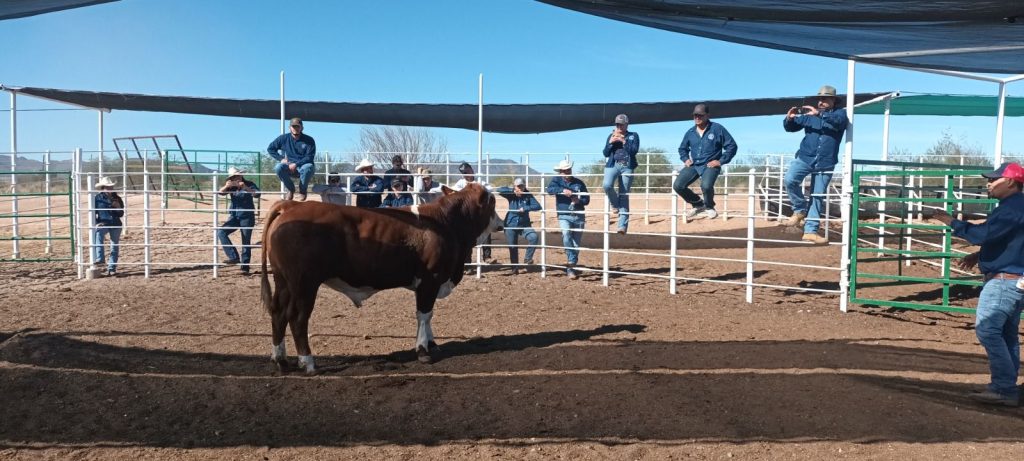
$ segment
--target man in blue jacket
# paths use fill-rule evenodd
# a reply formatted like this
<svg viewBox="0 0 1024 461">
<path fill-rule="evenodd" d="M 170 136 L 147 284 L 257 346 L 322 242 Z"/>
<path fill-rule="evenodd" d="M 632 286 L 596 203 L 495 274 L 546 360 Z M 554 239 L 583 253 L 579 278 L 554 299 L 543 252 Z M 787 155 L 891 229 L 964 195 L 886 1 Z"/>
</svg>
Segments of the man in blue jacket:
<svg viewBox="0 0 1024 461">
<path fill-rule="evenodd" d="M 828 239 L 817 234 L 824 209 L 825 195 L 835 167 L 838 162 L 838 153 L 848 122 L 846 110 L 836 108 L 836 88 L 826 85 L 821 87 L 818 93 L 816 106 L 791 107 L 784 118 L 784 129 L 788 132 L 804 131 L 805 135 L 794 159 L 790 164 L 784 180 L 793 211 L 786 225 L 795 226 L 804 225 L 802 240 L 818 244 L 828 244 Z M 812 195 L 809 201 L 804 196 L 802 188 L 803 180 L 810 175 L 810 190 Z"/>
<path fill-rule="evenodd" d="M 315 167 L 314 163 L 316 151 L 315 142 L 313 138 L 303 133 L 303 124 L 301 119 L 297 117 L 290 120 L 290 133 L 281 135 L 271 142 L 267 149 L 268 154 L 280 163 L 273 168 L 275 172 L 287 190 L 286 200 L 292 200 L 295 194 L 295 186 L 291 178 L 291 174 L 297 174 L 299 178 L 299 188 L 298 201 L 305 201 L 309 184 L 315 172 Z"/>
<path fill-rule="evenodd" d="M 943 210 L 936 210 L 934 218 L 951 227 L 954 235 L 980 246 L 980 251 L 964 257 L 958 266 L 966 271 L 977 265 L 984 276 L 984 283 L 977 306 L 975 322 L 976 335 L 989 358 L 990 382 L 985 391 L 969 394 L 973 398 L 984 403 L 1014 407 L 1018 406 L 1020 394 L 1017 384 L 1020 362 L 1019 325 L 1024 301 L 1024 195 L 1024 168 L 1015 163 L 1005 163 L 996 170 L 982 175 L 988 179 L 987 189 L 990 197 L 999 199 L 998 205 L 981 225 L 954 219 Z"/>
<path fill-rule="evenodd" d="M 545 191 L 555 197 L 558 221 L 563 237 L 563 244 L 567 258 L 567 278 L 574 280 L 578 278 L 578 273 L 574 268 L 578 262 L 579 249 L 585 224 L 585 208 L 590 202 L 590 196 L 584 183 L 579 179 L 572 176 L 573 161 L 563 159 L 554 169 L 560 174 L 553 178 Z"/>
<path fill-rule="evenodd" d="M 382 178 L 374 174 L 373 162 L 368 159 L 363 159 L 354 170 L 358 173 L 362 173 L 362 176 L 355 178 L 351 183 L 351 192 L 356 193 L 356 206 L 366 208 L 376 208 L 380 207 L 382 203 L 381 194 L 384 190 L 385 186 Z"/>
<path fill-rule="evenodd" d="M 94 198 L 93 209 L 95 213 L 95 227 L 93 231 L 94 245 L 93 250 L 94 262 L 98 265 L 104 264 L 104 236 L 109 236 L 110 244 L 109 260 L 107 262 L 106 276 L 116 276 L 116 268 L 119 256 L 119 241 L 123 227 L 121 219 L 124 215 L 124 202 L 113 189 L 115 183 L 108 177 L 102 177 L 95 185 L 100 192 Z"/>
<path fill-rule="evenodd" d="M 223 187 L 218 191 L 218 195 L 228 195 L 230 199 L 229 219 L 223 223 L 217 233 L 218 239 L 227 258 L 225 264 L 241 264 L 241 273 L 248 276 L 251 251 L 251 238 L 255 224 L 255 206 L 254 199 L 259 198 L 261 194 L 257 184 L 244 178 L 244 171 L 231 167 L 228 171 L 228 177 Z M 235 248 L 229 236 L 236 230 L 240 231 L 242 248 L 240 260 L 239 253 Z"/>
<path fill-rule="evenodd" d="M 702 215 L 710 219 L 717 217 L 714 198 L 714 188 L 717 178 L 720 174 L 722 165 L 728 164 L 737 152 L 738 146 L 728 131 L 721 125 L 710 120 L 710 112 L 707 103 L 696 104 L 693 111 L 694 125 L 685 134 L 678 149 L 679 156 L 684 165 L 673 184 L 674 191 L 693 207 L 685 216 L 692 218 Z M 703 195 L 703 199 L 688 188 L 694 182 L 699 178 L 701 180 L 700 187 Z"/>
<path fill-rule="evenodd" d="M 391 183 L 391 192 L 388 193 L 383 201 L 381 207 L 388 208 L 410 206 L 414 204 L 413 195 L 406 192 L 406 183 L 397 177 L 394 177 Z"/>
<path fill-rule="evenodd" d="M 541 206 L 534 196 L 528 192 L 523 178 L 515 178 L 512 188 L 504 187 L 498 188 L 496 192 L 508 201 L 508 210 L 504 222 L 504 230 L 509 248 L 510 262 L 513 266 L 513 275 L 519 274 L 518 261 L 518 238 L 521 234 L 530 245 L 526 248 L 524 265 L 534 265 L 533 257 L 538 243 L 538 234 L 531 226 L 530 211 L 541 211 Z"/>
<path fill-rule="evenodd" d="M 609 202 L 613 212 L 619 214 L 618 233 L 623 234 L 627 232 L 629 220 L 629 200 L 628 196 L 633 179 L 633 173 L 637 165 L 636 157 L 639 150 L 639 135 L 628 130 L 629 120 L 627 114 L 619 114 L 614 119 L 615 127 L 608 137 L 603 152 L 606 162 L 604 172 L 603 189 Z M 618 193 L 616 193 L 614 186 L 617 181 L 619 188 Z"/>
</svg>

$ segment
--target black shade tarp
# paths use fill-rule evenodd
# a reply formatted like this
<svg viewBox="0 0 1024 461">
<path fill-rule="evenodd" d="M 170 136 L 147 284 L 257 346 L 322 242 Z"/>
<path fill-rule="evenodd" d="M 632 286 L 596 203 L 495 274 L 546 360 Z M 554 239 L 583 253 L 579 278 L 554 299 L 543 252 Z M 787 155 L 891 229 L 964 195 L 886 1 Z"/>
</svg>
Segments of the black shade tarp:
<svg viewBox="0 0 1024 461">
<path fill-rule="evenodd" d="M 116 1 L 118 0 L 0 0 L 0 20 L 5 20 L 26 17 L 69 9 L 77 8 Z"/>
<path fill-rule="evenodd" d="M 691 120 L 694 104 L 706 102 L 710 105 L 712 118 L 721 118 L 772 115 L 783 115 L 791 106 L 813 104 L 814 96 L 730 100 L 632 103 L 530 104 L 484 104 L 483 131 L 499 133 L 544 133 L 586 128 L 611 126 L 616 114 L 627 113 L 632 124 L 652 123 Z M 98 109 L 143 111 L 271 119 L 280 119 L 280 100 L 264 100 L 191 97 L 63 90 L 42 88 L 0 86 L 0 89 L 60 102 Z M 473 104 L 357 103 L 347 102 L 286 101 L 286 117 L 300 117 L 307 121 L 337 123 L 478 129 L 478 106 Z M 856 102 L 863 102 L 889 93 L 857 93 Z"/>
<path fill-rule="evenodd" d="M 691 35 L 779 50 L 888 65 L 987 73 L 1024 74 L 1024 0 L 857 0 L 853 1 L 785 0 L 538 0 L 548 4 L 610 19 Z"/>
</svg>

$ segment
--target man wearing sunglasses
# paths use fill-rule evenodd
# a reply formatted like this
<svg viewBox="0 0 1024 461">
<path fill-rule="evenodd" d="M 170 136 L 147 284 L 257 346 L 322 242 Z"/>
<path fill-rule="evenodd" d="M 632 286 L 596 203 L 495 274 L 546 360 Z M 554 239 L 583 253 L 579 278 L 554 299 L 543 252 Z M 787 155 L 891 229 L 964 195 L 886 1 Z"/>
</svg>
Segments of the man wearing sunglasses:
<svg viewBox="0 0 1024 461">
<path fill-rule="evenodd" d="M 989 196 L 999 200 L 998 205 L 988 216 L 984 223 L 976 224 L 954 218 L 941 209 L 932 214 L 935 219 L 952 228 L 952 234 L 980 247 L 980 251 L 965 256 L 959 263 L 960 269 L 968 270 L 977 265 L 984 276 L 984 283 L 977 306 L 975 321 L 976 336 L 985 350 L 989 360 L 990 382 L 984 391 L 969 394 L 971 398 L 987 404 L 1018 407 L 1020 397 L 1017 382 L 1020 363 L 1019 326 L 1024 300 L 1024 198 L 1024 169 L 1018 163 L 1004 163 L 996 170 L 982 175 L 988 179 L 987 189 Z"/>
<path fill-rule="evenodd" d="M 286 200 L 292 200 L 295 195 L 295 186 L 291 178 L 292 175 L 297 175 L 299 179 L 299 193 L 297 199 L 301 201 L 305 201 L 309 183 L 315 172 L 315 162 L 316 146 L 313 138 L 303 133 L 303 123 L 300 118 L 296 117 L 290 120 L 290 133 L 281 135 L 271 142 L 267 150 L 268 154 L 280 163 L 273 168 L 275 172 L 287 190 Z"/>
</svg>

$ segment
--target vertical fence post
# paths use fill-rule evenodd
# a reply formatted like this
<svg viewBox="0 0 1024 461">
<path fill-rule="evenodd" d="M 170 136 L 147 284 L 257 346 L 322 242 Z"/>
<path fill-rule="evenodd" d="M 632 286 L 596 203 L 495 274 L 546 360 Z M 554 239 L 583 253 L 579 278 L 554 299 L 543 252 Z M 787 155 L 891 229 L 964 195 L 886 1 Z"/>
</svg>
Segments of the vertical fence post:
<svg viewBox="0 0 1024 461">
<path fill-rule="evenodd" d="M 219 197 L 217 194 L 218 176 L 215 172 L 212 176 L 212 183 L 213 187 L 211 189 L 212 194 L 213 222 L 213 244 L 212 246 L 213 274 L 214 279 L 218 277 L 219 261 L 218 254 L 218 239 L 217 235 L 219 230 Z"/>
<path fill-rule="evenodd" d="M 150 208 L 151 204 L 150 195 L 150 178 L 148 168 L 148 154 L 143 156 L 143 175 L 142 179 L 143 185 L 143 228 L 144 244 L 143 248 L 144 270 L 144 277 L 148 279 L 151 273 L 151 257 Z"/>
<path fill-rule="evenodd" d="M 10 178 L 10 186 L 9 190 L 12 197 L 12 215 L 11 219 L 12 225 L 12 257 L 16 259 L 20 258 L 19 235 L 19 210 L 18 206 L 19 202 L 17 192 L 17 179 L 16 153 L 11 151 L 10 158 L 10 167 L 11 171 Z"/>
<path fill-rule="evenodd" d="M 786 165 L 784 156 L 780 155 L 779 158 L 779 173 L 778 178 L 779 182 L 778 191 L 778 202 L 777 217 L 779 221 L 782 221 L 784 216 L 783 211 L 784 196 L 785 180 L 785 173 Z"/>
<path fill-rule="evenodd" d="M 97 244 L 101 244 L 101 242 L 96 242 L 95 235 L 96 223 L 94 205 L 94 196 L 93 177 L 91 174 L 86 176 L 86 191 L 87 203 L 86 210 L 88 214 L 88 227 L 87 227 L 89 247 L 88 246 L 89 260 L 89 266 L 86 270 L 86 278 L 91 279 L 95 277 L 97 269 L 96 266 L 95 254 Z"/>
<path fill-rule="evenodd" d="M 547 228 L 547 202 L 548 196 L 543 188 L 539 188 L 541 196 L 540 205 L 541 205 L 540 216 L 540 225 L 541 229 L 540 236 L 540 258 L 541 278 L 546 278 L 546 252 L 547 246 L 546 242 Z M 543 172 L 540 179 L 543 185 Z"/>
<path fill-rule="evenodd" d="M 602 286 L 609 286 L 609 270 L 610 226 L 610 219 L 611 209 L 609 200 L 605 199 L 604 202 L 602 217 L 603 215 L 603 240 L 602 263 Z M 619 219 L 622 219 L 621 214 Z"/>
<path fill-rule="evenodd" d="M 45 203 L 46 214 L 52 216 L 48 216 L 45 220 L 46 236 L 46 243 L 44 253 L 49 256 L 52 252 L 52 224 L 53 214 L 51 196 L 50 154 L 51 154 L 50 150 L 46 150 L 44 154 L 44 172 L 45 170 L 44 183 Z"/>
<path fill-rule="evenodd" d="M 77 248 L 78 251 L 74 251 L 77 268 L 77 276 L 79 280 L 85 277 L 83 263 L 84 259 L 81 242 L 85 241 L 81 232 L 81 208 L 80 185 L 81 163 L 81 148 L 76 148 L 73 153 L 72 169 L 69 187 L 69 205 L 73 211 L 73 232 L 78 236 L 77 240 L 72 240 L 72 246 Z"/>
<path fill-rule="evenodd" d="M 676 295 L 677 291 L 677 244 L 678 214 L 678 194 L 673 193 L 670 197 L 671 208 L 669 213 L 670 221 L 670 273 L 669 288 L 670 294 Z M 674 184 L 678 172 L 674 168 L 670 178 Z"/>
<path fill-rule="evenodd" d="M 652 154 L 649 153 L 645 155 L 645 166 L 646 170 L 645 177 L 645 206 L 644 219 L 645 225 L 650 225 L 650 185 L 651 173 L 650 171 Z"/>
<path fill-rule="evenodd" d="M 161 207 L 160 216 L 161 224 L 166 224 L 166 211 L 169 206 L 169 200 L 167 188 L 167 181 L 168 155 L 166 151 L 162 149 L 159 150 L 160 160 L 160 185 Z"/>
<path fill-rule="evenodd" d="M 755 218 L 755 171 L 752 167 L 748 174 L 747 227 L 746 280 L 746 303 L 753 303 L 754 264 L 753 266 L 754 256 Z"/>
<path fill-rule="evenodd" d="M 729 197 L 730 193 L 729 184 L 729 175 L 726 165 L 721 165 L 721 173 L 724 178 L 724 186 L 723 184 L 724 191 L 723 196 L 724 200 L 722 213 L 720 213 L 721 217 L 723 221 L 727 221 L 729 212 Z"/>
</svg>

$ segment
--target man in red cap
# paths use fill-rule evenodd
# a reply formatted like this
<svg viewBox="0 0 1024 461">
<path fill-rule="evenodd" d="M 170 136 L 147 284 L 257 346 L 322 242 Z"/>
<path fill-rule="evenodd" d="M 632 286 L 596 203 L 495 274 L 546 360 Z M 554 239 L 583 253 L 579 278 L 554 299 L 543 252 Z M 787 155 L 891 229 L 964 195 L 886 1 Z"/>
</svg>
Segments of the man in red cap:
<svg viewBox="0 0 1024 461">
<path fill-rule="evenodd" d="M 958 265 L 962 269 L 969 269 L 977 265 L 985 277 L 976 312 L 976 335 L 988 355 L 991 379 L 985 391 L 969 394 L 973 398 L 985 403 L 1015 407 L 1019 405 L 1019 393 L 1017 379 L 1020 366 L 1019 324 L 1024 302 L 1024 210 L 1024 169 L 1018 163 L 1004 163 L 996 170 L 982 175 L 988 179 L 987 189 L 989 196 L 999 200 L 998 207 L 992 211 L 984 223 L 975 224 L 953 218 L 943 210 L 935 211 L 934 218 L 953 228 L 953 235 L 980 246 L 980 251 L 965 256 Z"/>
</svg>

